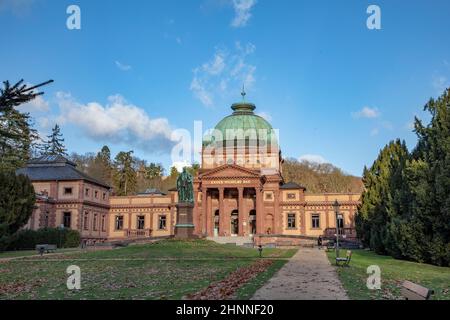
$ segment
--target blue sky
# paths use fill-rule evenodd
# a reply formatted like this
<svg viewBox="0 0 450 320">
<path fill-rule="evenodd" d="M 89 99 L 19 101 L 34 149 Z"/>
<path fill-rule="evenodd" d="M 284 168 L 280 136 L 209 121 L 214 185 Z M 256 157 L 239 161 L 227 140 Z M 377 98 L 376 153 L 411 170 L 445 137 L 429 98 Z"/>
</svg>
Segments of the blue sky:
<svg viewBox="0 0 450 320">
<path fill-rule="evenodd" d="M 171 163 L 170 151 L 172 130 L 183 128 L 193 132 L 195 120 L 202 120 L 204 130 L 212 127 L 223 117 L 231 113 L 230 104 L 240 100 L 241 85 L 245 81 L 248 99 L 257 105 L 256 111 L 268 119 L 279 132 L 284 157 L 325 159 L 352 174 L 361 175 L 363 166 L 371 164 L 382 147 L 390 140 L 398 137 L 406 140 L 411 149 L 417 140 L 410 128 L 414 115 L 427 119 L 421 108 L 429 98 L 438 96 L 450 82 L 450 2 L 445 0 L 421 1 L 354 1 L 194 0 L 150 1 L 136 0 L 122 1 L 0 0 L 0 34 L 3 44 L 0 53 L 0 79 L 13 82 L 22 78 L 33 84 L 53 78 L 55 83 L 45 88 L 45 97 L 23 107 L 34 116 L 36 128 L 45 135 L 55 123 L 60 122 L 68 150 L 80 153 L 97 151 L 106 143 L 114 152 L 133 149 L 136 155 L 149 161 L 162 162 L 167 168 Z M 381 30 L 369 30 L 366 26 L 367 8 L 372 3 L 381 8 Z M 68 30 L 66 8 L 73 3 L 81 8 L 81 30 Z"/>
</svg>

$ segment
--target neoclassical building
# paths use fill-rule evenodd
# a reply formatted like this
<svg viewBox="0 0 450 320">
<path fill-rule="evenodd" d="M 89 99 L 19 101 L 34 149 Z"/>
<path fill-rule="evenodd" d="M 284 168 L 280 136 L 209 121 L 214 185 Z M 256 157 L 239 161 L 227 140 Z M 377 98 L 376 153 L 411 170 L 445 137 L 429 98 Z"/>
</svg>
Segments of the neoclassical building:
<svg viewBox="0 0 450 320">
<path fill-rule="evenodd" d="M 252 237 L 260 242 L 287 242 L 298 243 L 305 239 L 335 235 L 337 223 L 340 233 L 349 238 L 355 238 L 355 212 L 360 200 L 360 194 L 311 194 L 302 186 L 295 183 L 284 181 L 282 170 L 282 155 L 277 138 L 277 133 L 267 121 L 254 113 L 255 105 L 244 101 L 232 105 L 232 113 L 223 119 L 204 137 L 201 168 L 194 180 L 194 234 L 200 237 Z M 111 196 L 111 190 L 109 186 L 86 175 L 77 169 L 75 164 L 62 157 L 43 157 L 30 162 L 26 168 L 21 169 L 17 172 L 28 175 L 32 180 L 38 196 L 37 205 L 27 226 L 32 229 L 61 226 L 79 230 L 83 238 L 93 241 L 140 239 L 172 236 L 177 219 L 177 193 L 174 189 L 167 194 L 154 190 L 133 196 L 123 197 Z M 334 212 L 333 203 L 337 200 L 340 204 L 338 216 Z"/>
</svg>

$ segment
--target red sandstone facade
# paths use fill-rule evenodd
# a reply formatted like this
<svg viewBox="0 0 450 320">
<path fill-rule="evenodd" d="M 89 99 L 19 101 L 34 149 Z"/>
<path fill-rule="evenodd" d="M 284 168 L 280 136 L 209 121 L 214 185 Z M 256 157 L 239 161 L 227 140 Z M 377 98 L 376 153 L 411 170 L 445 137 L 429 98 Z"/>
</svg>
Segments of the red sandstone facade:
<svg viewBox="0 0 450 320">
<path fill-rule="evenodd" d="M 194 234 L 199 237 L 253 237 L 258 242 L 278 242 L 290 237 L 292 243 L 299 243 L 301 239 L 313 239 L 319 236 L 328 237 L 335 235 L 338 223 L 340 233 L 347 238 L 355 238 L 355 215 L 361 194 L 309 194 L 305 188 L 297 184 L 284 182 L 282 171 L 282 157 L 274 133 L 261 134 L 261 130 L 273 130 L 268 122 L 253 113 L 254 105 L 243 102 L 232 106 L 233 114 L 223 119 L 216 127 L 219 136 L 204 143 L 202 153 L 202 166 L 194 181 L 194 206 L 193 210 Z M 173 236 L 177 220 L 177 191 L 171 191 L 167 194 L 152 192 L 126 197 L 111 197 L 109 186 L 87 176 L 76 169 L 75 164 L 61 157 L 53 159 L 38 159 L 17 172 L 29 175 L 32 180 L 38 195 L 37 205 L 26 227 L 33 229 L 63 225 L 68 228 L 79 230 L 83 238 L 92 241 L 139 239 Z M 339 215 L 334 212 L 333 203 L 337 200 L 340 205 Z M 233 131 L 244 132 L 241 136 Z"/>
</svg>

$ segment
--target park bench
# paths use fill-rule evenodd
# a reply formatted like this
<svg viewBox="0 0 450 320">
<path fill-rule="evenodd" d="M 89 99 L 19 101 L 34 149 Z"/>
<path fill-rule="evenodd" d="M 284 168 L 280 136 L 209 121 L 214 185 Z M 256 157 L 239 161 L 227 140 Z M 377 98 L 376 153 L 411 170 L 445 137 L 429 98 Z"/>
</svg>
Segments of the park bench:
<svg viewBox="0 0 450 320">
<path fill-rule="evenodd" d="M 401 288 L 401 293 L 405 298 L 407 300 L 429 300 L 432 294 L 434 294 L 434 291 L 432 290 L 417 284 L 409 281 L 404 281 Z"/>
<path fill-rule="evenodd" d="M 56 245 L 44 244 L 38 244 L 37 246 L 36 244 L 36 249 L 42 256 L 45 253 L 55 252 L 57 248 L 57 246 Z"/>
<path fill-rule="evenodd" d="M 336 265 L 341 266 L 348 266 L 351 260 L 352 252 L 353 251 L 347 250 L 345 258 L 342 258 L 336 257 Z"/>
<path fill-rule="evenodd" d="M 329 241 L 326 246 L 326 251 L 328 251 L 326 252 L 331 251 L 335 249 L 335 244 L 333 242 Z"/>
</svg>

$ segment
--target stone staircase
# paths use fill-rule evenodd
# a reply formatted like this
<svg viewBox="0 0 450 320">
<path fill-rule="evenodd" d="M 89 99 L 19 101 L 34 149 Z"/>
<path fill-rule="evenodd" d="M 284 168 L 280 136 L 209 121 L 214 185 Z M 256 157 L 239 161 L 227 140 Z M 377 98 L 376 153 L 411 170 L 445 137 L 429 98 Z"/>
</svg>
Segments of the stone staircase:
<svg viewBox="0 0 450 320">
<path fill-rule="evenodd" d="M 224 237 L 207 237 L 207 240 L 209 240 L 222 244 L 234 244 L 238 246 L 253 247 L 253 239 L 252 237 L 234 236 L 226 236 Z"/>
</svg>

